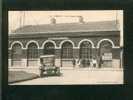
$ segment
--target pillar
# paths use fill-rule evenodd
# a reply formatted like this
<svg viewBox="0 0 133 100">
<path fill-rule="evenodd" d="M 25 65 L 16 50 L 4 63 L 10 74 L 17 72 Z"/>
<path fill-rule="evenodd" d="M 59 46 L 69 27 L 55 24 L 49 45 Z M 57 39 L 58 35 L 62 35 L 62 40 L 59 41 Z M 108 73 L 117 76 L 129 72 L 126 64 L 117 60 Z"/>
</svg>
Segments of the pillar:
<svg viewBox="0 0 133 100">
<path fill-rule="evenodd" d="M 22 63 L 21 65 L 24 67 L 27 67 L 27 49 L 23 49 L 22 52 L 22 61 L 21 59 Z"/>
<path fill-rule="evenodd" d="M 60 48 L 56 48 L 55 51 L 55 66 L 60 67 L 61 67 L 61 49 Z"/>
<path fill-rule="evenodd" d="M 76 63 L 75 67 L 78 68 L 80 66 L 78 66 L 79 54 L 79 48 L 74 48 L 73 51 L 73 57 L 76 61 Z"/>
<path fill-rule="evenodd" d="M 92 59 L 95 58 L 97 62 L 96 64 L 96 68 L 99 68 L 99 56 L 98 52 L 99 54 L 99 49 L 97 48 L 92 48 Z M 93 67 L 92 64 L 91 66 Z"/>
</svg>

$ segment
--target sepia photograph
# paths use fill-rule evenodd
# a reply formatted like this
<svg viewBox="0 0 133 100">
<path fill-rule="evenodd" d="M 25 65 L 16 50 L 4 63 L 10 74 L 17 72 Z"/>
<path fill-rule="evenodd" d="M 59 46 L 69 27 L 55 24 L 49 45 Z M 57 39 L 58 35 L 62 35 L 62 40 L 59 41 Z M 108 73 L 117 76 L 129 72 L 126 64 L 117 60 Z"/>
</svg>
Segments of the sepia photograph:
<svg viewBox="0 0 133 100">
<path fill-rule="evenodd" d="M 120 84 L 124 84 L 124 75 L 123 50 L 124 46 L 123 41 L 124 41 L 123 30 L 123 20 L 124 10 L 75 10 L 53 11 L 24 11 L 8 11 L 8 84 L 11 85 L 87 85 Z"/>
</svg>

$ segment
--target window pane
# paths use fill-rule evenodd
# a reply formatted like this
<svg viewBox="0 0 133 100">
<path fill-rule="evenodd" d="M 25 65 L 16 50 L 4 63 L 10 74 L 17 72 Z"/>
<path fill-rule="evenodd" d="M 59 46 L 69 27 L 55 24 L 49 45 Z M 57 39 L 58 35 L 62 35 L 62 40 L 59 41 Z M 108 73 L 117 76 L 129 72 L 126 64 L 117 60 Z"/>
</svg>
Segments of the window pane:
<svg viewBox="0 0 133 100">
<path fill-rule="evenodd" d="M 44 54 L 55 54 L 55 51 L 53 43 L 46 43 L 44 47 Z"/>
<path fill-rule="evenodd" d="M 38 52 L 37 45 L 33 43 L 31 43 L 28 47 L 28 59 L 31 59 L 38 58 Z"/>
<path fill-rule="evenodd" d="M 17 43 L 18 44 L 14 44 L 12 50 L 11 56 L 12 60 L 12 66 L 20 66 L 21 65 L 21 61 L 22 53 L 21 45 Z"/>
<path fill-rule="evenodd" d="M 71 43 L 67 42 L 65 42 L 62 46 L 62 58 L 72 58 L 73 56 L 73 48 Z"/>
<path fill-rule="evenodd" d="M 88 41 L 84 41 L 86 42 L 81 43 L 80 48 L 80 58 L 91 58 L 91 45 Z"/>
<path fill-rule="evenodd" d="M 19 44 L 15 44 L 12 49 L 12 59 L 15 60 L 21 60 L 22 52 L 21 45 Z"/>
</svg>

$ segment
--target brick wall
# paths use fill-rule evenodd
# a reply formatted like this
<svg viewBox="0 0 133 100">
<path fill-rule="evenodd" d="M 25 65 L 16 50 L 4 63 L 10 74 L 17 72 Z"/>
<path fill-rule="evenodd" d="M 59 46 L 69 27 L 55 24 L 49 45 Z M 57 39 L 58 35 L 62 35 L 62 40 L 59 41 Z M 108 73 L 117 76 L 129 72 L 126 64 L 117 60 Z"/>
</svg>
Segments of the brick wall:
<svg viewBox="0 0 133 100">
<path fill-rule="evenodd" d="M 28 36 L 23 35 L 22 37 L 21 34 L 17 34 L 16 36 L 10 36 L 9 39 L 9 47 L 10 47 L 12 42 L 14 41 L 18 41 L 22 42 L 22 43 L 24 46 L 25 47 L 27 42 L 31 40 L 33 40 L 37 41 L 40 47 L 42 46 L 43 42 L 49 38 L 50 37 L 50 38 L 53 37 L 66 37 L 74 42 L 74 43 L 77 48 L 79 41 L 81 41 L 83 39 L 87 39 L 91 40 L 94 44 L 96 46 L 99 41 L 105 38 L 112 40 L 116 46 L 119 46 L 120 39 L 120 35 L 119 31 L 112 31 L 108 32 L 91 32 L 81 33 L 83 32 L 71 33 L 71 32 L 59 34 L 58 33 L 54 34 L 56 33 L 50 35 L 50 36 L 47 36 L 47 34 L 34 34 L 34 36 L 29 34 Z M 64 40 L 52 40 L 56 42 L 57 47 L 59 47 L 59 44 Z"/>
</svg>

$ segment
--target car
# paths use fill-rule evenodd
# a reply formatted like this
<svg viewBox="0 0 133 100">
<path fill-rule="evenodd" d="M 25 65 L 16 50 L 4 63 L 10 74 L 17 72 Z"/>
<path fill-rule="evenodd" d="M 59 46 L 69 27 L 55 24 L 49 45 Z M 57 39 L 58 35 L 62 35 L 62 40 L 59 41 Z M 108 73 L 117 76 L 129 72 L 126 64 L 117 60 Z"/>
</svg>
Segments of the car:
<svg viewBox="0 0 133 100">
<path fill-rule="evenodd" d="M 49 75 L 60 75 L 60 68 L 56 66 L 55 65 L 55 55 L 44 55 L 40 56 L 40 63 L 41 65 L 39 69 L 40 71 L 40 77 L 42 77 L 46 75 L 48 76 Z"/>
</svg>

